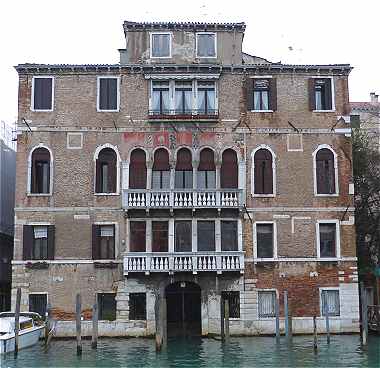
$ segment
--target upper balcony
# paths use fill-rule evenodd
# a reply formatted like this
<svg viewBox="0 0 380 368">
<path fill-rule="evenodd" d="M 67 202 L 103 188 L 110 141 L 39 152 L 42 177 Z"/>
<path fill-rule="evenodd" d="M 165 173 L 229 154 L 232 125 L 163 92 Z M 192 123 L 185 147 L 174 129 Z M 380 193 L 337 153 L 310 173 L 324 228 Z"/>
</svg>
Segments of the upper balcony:
<svg viewBox="0 0 380 368">
<path fill-rule="evenodd" d="M 219 114 L 218 110 L 214 109 L 207 109 L 209 110 L 201 109 L 187 110 L 177 109 L 172 110 L 166 110 L 162 111 L 158 110 L 149 110 L 149 120 L 160 121 L 186 121 L 190 120 L 203 121 L 215 121 L 219 119 Z"/>
</svg>

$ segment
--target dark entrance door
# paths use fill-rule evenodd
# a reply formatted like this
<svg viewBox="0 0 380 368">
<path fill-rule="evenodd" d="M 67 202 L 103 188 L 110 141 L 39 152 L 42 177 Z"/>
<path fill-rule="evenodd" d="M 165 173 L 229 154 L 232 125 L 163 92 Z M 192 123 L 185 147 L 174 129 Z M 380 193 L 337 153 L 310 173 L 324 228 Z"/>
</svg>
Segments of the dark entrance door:
<svg viewBox="0 0 380 368">
<path fill-rule="evenodd" d="M 192 282 L 177 282 L 167 286 L 166 290 L 167 310 L 167 322 L 168 336 L 201 336 L 201 290 L 199 286 Z"/>
</svg>

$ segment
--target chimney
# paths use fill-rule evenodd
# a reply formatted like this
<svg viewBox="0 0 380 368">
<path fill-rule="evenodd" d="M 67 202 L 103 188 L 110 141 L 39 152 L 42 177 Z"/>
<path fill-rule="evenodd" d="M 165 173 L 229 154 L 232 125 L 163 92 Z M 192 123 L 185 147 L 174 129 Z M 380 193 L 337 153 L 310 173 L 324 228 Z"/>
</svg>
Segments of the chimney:
<svg viewBox="0 0 380 368">
<path fill-rule="evenodd" d="M 379 103 L 378 97 L 380 96 L 374 92 L 371 92 L 370 95 L 370 103 L 374 105 Z"/>
</svg>

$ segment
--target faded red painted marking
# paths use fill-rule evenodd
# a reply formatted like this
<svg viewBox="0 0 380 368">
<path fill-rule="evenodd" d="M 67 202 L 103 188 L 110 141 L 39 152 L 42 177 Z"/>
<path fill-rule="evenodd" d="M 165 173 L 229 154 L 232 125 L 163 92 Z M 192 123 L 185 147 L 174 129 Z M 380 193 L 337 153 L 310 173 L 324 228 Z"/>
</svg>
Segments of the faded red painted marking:
<svg viewBox="0 0 380 368">
<path fill-rule="evenodd" d="M 124 135 L 124 140 L 130 142 L 138 142 L 141 144 L 143 144 L 145 139 L 145 133 L 143 132 L 125 132 Z"/>
<path fill-rule="evenodd" d="M 153 137 L 153 145 L 154 147 L 159 146 L 164 146 L 169 147 L 169 133 L 167 132 L 162 132 L 158 133 L 155 133 Z"/>
<path fill-rule="evenodd" d="M 192 144 L 192 133 L 190 132 L 178 132 L 176 135 L 176 139 L 177 145 L 184 145 L 191 146 Z"/>
</svg>

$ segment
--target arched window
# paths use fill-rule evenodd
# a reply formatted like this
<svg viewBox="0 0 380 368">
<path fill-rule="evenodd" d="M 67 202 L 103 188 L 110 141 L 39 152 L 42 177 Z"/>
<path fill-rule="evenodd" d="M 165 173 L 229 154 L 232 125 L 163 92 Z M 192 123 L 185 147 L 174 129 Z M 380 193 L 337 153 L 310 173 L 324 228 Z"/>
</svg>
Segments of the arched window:
<svg viewBox="0 0 380 368">
<path fill-rule="evenodd" d="M 170 189 L 170 174 L 169 155 L 167 149 L 162 148 L 155 150 L 154 157 L 154 161 L 152 175 L 152 189 Z"/>
<path fill-rule="evenodd" d="M 206 148 L 201 151 L 198 169 L 197 182 L 197 187 L 201 189 L 214 189 L 216 186 L 216 169 L 215 164 L 214 153 L 210 148 Z"/>
<path fill-rule="evenodd" d="M 238 168 L 237 155 L 235 151 L 231 149 L 228 149 L 223 152 L 222 156 L 221 175 L 221 188 L 238 188 Z"/>
<path fill-rule="evenodd" d="M 254 157 L 254 194 L 273 194 L 273 158 L 271 152 L 267 149 L 262 148 L 256 151 Z"/>
<path fill-rule="evenodd" d="M 96 162 L 96 184 L 95 188 L 97 193 L 116 193 L 117 189 L 117 156 L 115 151 L 111 148 L 103 148 L 99 153 Z"/>
<path fill-rule="evenodd" d="M 177 153 L 176 167 L 175 174 L 175 188 L 184 189 L 191 189 L 193 186 L 193 175 L 192 160 L 192 156 L 190 150 L 185 148 L 181 148 Z"/>
<path fill-rule="evenodd" d="M 322 148 L 317 152 L 316 157 L 316 176 L 317 190 L 317 194 L 336 194 L 335 172 L 334 155 L 332 151 L 327 148 Z"/>
<path fill-rule="evenodd" d="M 143 149 L 136 149 L 132 151 L 130 158 L 129 173 L 129 189 L 145 189 L 146 187 L 147 172 L 146 163 L 146 155 Z"/>
<path fill-rule="evenodd" d="M 50 194 L 50 169 L 51 159 L 49 149 L 41 147 L 34 150 L 32 154 L 31 165 L 31 193 L 40 194 Z"/>
</svg>

